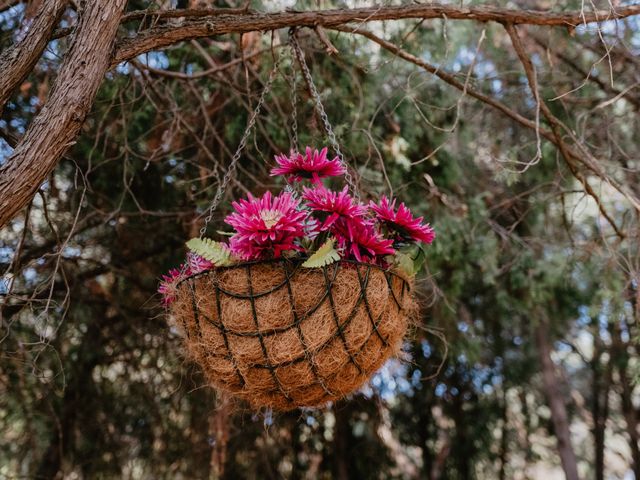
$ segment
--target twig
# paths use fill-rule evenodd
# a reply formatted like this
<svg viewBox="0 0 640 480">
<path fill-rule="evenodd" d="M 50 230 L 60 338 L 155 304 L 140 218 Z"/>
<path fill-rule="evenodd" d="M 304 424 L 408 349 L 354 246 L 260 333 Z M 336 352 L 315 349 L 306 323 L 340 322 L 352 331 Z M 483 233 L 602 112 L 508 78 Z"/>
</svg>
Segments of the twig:
<svg viewBox="0 0 640 480">
<path fill-rule="evenodd" d="M 314 30 L 320 40 L 325 46 L 326 52 L 330 55 L 339 53 L 338 49 L 332 44 L 325 31 L 322 26 L 315 26 Z"/>
</svg>

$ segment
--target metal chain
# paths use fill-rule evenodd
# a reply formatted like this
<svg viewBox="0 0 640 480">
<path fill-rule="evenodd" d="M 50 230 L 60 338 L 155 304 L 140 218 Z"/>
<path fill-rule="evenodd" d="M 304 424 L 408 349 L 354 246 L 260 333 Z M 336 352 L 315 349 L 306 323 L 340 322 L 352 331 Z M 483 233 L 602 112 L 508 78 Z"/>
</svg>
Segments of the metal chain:
<svg viewBox="0 0 640 480">
<path fill-rule="evenodd" d="M 292 55 L 292 66 L 291 64 L 292 72 L 292 95 L 291 99 L 292 113 L 292 122 L 291 126 L 292 132 L 292 148 L 298 151 L 298 133 L 297 110 L 297 72 L 295 68 L 295 59 Z"/>
<path fill-rule="evenodd" d="M 346 163 L 335 134 L 329 120 L 316 87 L 314 83 L 303 53 L 298 42 L 295 30 L 289 31 L 289 39 L 292 51 L 299 63 L 302 70 L 303 75 L 308 86 L 315 104 L 315 108 L 320 116 L 329 141 L 336 155 L 346 167 L 345 179 L 352 192 L 355 199 L 359 201 L 360 197 L 358 189 Z"/>
<path fill-rule="evenodd" d="M 273 67 L 256 106 L 250 116 L 246 128 L 224 176 L 222 182 L 219 186 L 208 210 L 208 214 L 206 218 L 203 226 L 200 230 L 200 238 L 204 237 L 208 225 L 212 220 L 214 212 L 222 199 L 223 195 L 236 171 L 238 162 L 245 147 L 252 130 L 266 98 L 267 93 L 271 90 L 280 62 L 280 57 L 276 56 Z"/>
</svg>

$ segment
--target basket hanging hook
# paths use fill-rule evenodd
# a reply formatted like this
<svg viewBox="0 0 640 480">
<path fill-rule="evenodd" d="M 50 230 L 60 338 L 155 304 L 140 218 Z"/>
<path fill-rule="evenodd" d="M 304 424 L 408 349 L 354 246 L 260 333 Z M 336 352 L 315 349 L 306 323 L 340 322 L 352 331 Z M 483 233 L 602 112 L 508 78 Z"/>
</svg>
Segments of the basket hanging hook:
<svg viewBox="0 0 640 480">
<path fill-rule="evenodd" d="M 297 37 L 297 30 L 293 28 L 289 30 L 289 41 L 292 54 L 299 64 L 305 81 L 313 99 L 315 108 L 321 119 L 329 141 L 336 155 L 346 167 L 345 179 L 356 201 L 360 200 L 359 191 L 350 172 L 350 166 L 346 163 L 342 152 L 331 124 L 325 110 L 316 86 L 313 80 L 303 52 L 299 44 Z"/>
<path fill-rule="evenodd" d="M 204 237 L 206 232 L 207 226 L 212 221 L 213 215 L 237 169 L 237 164 L 245 147 L 248 140 L 249 136 L 255 125 L 257 117 L 261 110 L 267 95 L 271 89 L 279 68 L 280 60 L 280 56 L 276 56 L 273 66 L 263 90 L 257 103 L 249 118 L 247 125 L 232 159 L 211 203 L 203 226 L 200 230 L 200 238 Z"/>
</svg>

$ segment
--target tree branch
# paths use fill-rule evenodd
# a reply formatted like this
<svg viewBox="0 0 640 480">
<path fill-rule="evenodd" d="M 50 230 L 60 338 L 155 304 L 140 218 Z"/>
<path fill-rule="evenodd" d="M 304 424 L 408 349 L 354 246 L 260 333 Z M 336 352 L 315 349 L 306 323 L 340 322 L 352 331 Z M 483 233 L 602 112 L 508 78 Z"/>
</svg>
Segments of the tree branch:
<svg viewBox="0 0 640 480">
<path fill-rule="evenodd" d="M 613 86 L 608 82 L 603 80 L 598 76 L 593 74 L 591 70 L 585 70 L 578 64 L 576 59 L 570 57 L 561 51 L 551 49 L 549 42 L 545 39 L 537 35 L 528 35 L 542 48 L 551 55 L 563 62 L 582 77 L 583 84 L 589 81 L 597 85 L 603 92 L 619 97 L 623 97 L 632 104 L 638 110 L 640 110 L 640 98 L 633 96 L 631 92 L 627 90 L 622 90 Z"/>
<path fill-rule="evenodd" d="M 236 8 L 224 14 L 224 9 L 184 10 L 148 12 L 149 18 L 182 16 L 188 19 L 178 24 L 163 24 L 142 32 L 134 37 L 121 40 L 110 66 L 112 69 L 120 63 L 152 50 L 160 49 L 185 40 L 231 33 L 246 33 L 254 31 L 266 31 L 294 27 L 320 27 L 331 28 L 355 22 L 360 24 L 375 21 L 409 19 L 424 19 L 445 18 L 449 20 L 470 20 L 482 22 L 491 21 L 505 23 L 538 25 L 566 27 L 572 29 L 581 24 L 624 18 L 640 14 L 640 5 L 632 5 L 613 10 L 601 10 L 588 13 L 579 11 L 561 12 L 557 13 L 548 11 L 511 9 L 490 6 L 462 7 L 450 5 L 428 4 L 413 4 L 415 5 L 367 7 L 363 8 L 265 13 L 251 12 L 238 14 Z M 142 13 L 136 12 L 137 19 Z"/>
<path fill-rule="evenodd" d="M 154 74 L 170 78 L 174 78 L 184 80 L 192 80 L 212 75 L 223 71 L 236 65 L 240 64 L 249 59 L 254 58 L 272 50 L 271 48 L 268 48 L 249 53 L 244 58 L 240 57 L 221 65 L 218 65 L 209 69 L 191 74 L 166 70 L 155 68 L 145 64 L 142 64 L 136 60 L 132 60 L 131 63 L 139 69 L 147 71 Z"/>
<path fill-rule="evenodd" d="M 1 13 L 13 7 L 19 3 L 20 3 L 20 0 L 0 0 L 0 13 Z"/>
<path fill-rule="evenodd" d="M 457 89 L 493 107 L 525 127 L 538 132 L 541 136 L 554 144 L 561 152 L 571 172 L 580 182 L 587 193 L 595 199 L 601 212 L 620 238 L 624 238 L 624 233 L 620 231 L 616 224 L 606 211 L 593 189 L 579 171 L 575 162 L 579 160 L 579 155 L 574 149 L 567 145 L 559 131 L 549 130 L 540 126 L 535 122 L 523 116 L 503 103 L 474 89 L 455 78 L 455 76 L 407 52 L 391 42 L 385 40 L 366 30 L 359 28 L 341 26 L 332 28 L 333 30 L 361 35 L 373 41 L 395 55 L 422 68 Z M 545 104 L 541 109 L 546 108 L 547 112 L 557 121 L 555 125 L 549 121 L 550 125 L 555 126 L 556 129 L 564 127 L 548 109 Z M 535 99 L 539 99 L 536 87 Z M 603 173 L 595 172 L 602 177 Z"/>
<path fill-rule="evenodd" d="M 108 65 L 109 59 L 126 0 L 114 0 L 108 3 L 96 2 L 87 2 L 83 10 L 70 48 L 62 65 L 50 98 L 39 114 L 33 121 L 12 154 L 0 168 L 0 228 L 8 223 L 29 201 L 54 168 L 67 149 L 72 145 L 87 114 L 90 110 L 96 94 Z"/>
<path fill-rule="evenodd" d="M 67 4 L 67 0 L 52 0 L 44 3 L 38 14 L 33 19 L 27 20 L 31 23 L 27 27 L 24 37 L 0 56 L 0 104 L 0 112 L 13 91 L 26 77 L 33 68 L 47 45 L 54 29 Z"/>
<path fill-rule="evenodd" d="M 576 162 L 580 157 L 573 152 L 569 145 L 565 142 L 562 134 L 563 130 L 568 130 L 564 125 L 551 111 L 545 101 L 541 98 L 538 87 L 534 66 L 526 52 L 517 31 L 516 27 L 511 24 L 506 24 L 505 28 L 511 39 L 512 44 L 517 55 L 525 71 L 529 86 L 532 93 L 544 116 L 547 120 L 555 138 L 555 143 L 566 163 L 569 169 L 577 180 L 582 184 L 587 194 L 593 198 L 603 216 L 612 227 L 615 232 L 621 239 L 625 238 L 625 234 L 621 232 L 614 221 L 605 209 L 599 197 L 590 185 L 585 177 L 579 170 Z M 607 175 L 592 168 L 590 169 L 604 180 L 610 182 Z M 621 193 L 626 194 L 622 190 Z"/>
<path fill-rule="evenodd" d="M 428 72 L 436 76 L 448 84 L 461 91 L 465 91 L 465 87 L 464 83 L 456 79 L 454 75 L 425 61 L 418 57 L 404 50 L 393 43 L 381 38 L 367 30 L 351 27 L 332 27 L 333 30 L 360 35 L 376 43 L 398 57 L 422 68 Z M 533 129 L 537 128 L 535 122 L 523 116 L 503 103 L 467 85 L 465 93 L 495 108 L 522 125 L 528 128 Z M 540 129 L 540 134 L 549 140 L 553 141 L 553 135 L 551 131 L 544 129 Z"/>
<path fill-rule="evenodd" d="M 196 9 L 181 9 L 159 10 L 139 10 L 130 12 L 122 16 L 122 23 L 137 20 L 148 18 L 154 20 L 170 18 L 197 18 L 218 16 L 225 15 L 244 15 L 253 13 L 247 8 L 218 8 Z"/>
</svg>

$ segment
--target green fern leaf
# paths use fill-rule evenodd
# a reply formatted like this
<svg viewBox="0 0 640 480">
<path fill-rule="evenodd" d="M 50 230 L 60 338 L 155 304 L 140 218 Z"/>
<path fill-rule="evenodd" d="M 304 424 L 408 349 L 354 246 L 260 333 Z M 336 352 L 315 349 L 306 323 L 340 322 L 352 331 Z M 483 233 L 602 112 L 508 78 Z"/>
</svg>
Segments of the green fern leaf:
<svg viewBox="0 0 640 480">
<path fill-rule="evenodd" d="M 308 268 L 315 268 L 325 266 L 338 261 L 340 257 L 334 246 L 334 239 L 328 239 L 321 247 L 302 264 L 303 267 Z"/>
<path fill-rule="evenodd" d="M 185 244 L 190 251 L 212 262 L 216 266 L 225 266 L 232 265 L 235 260 L 228 249 L 223 243 L 214 241 L 207 238 L 193 238 Z"/>
</svg>

